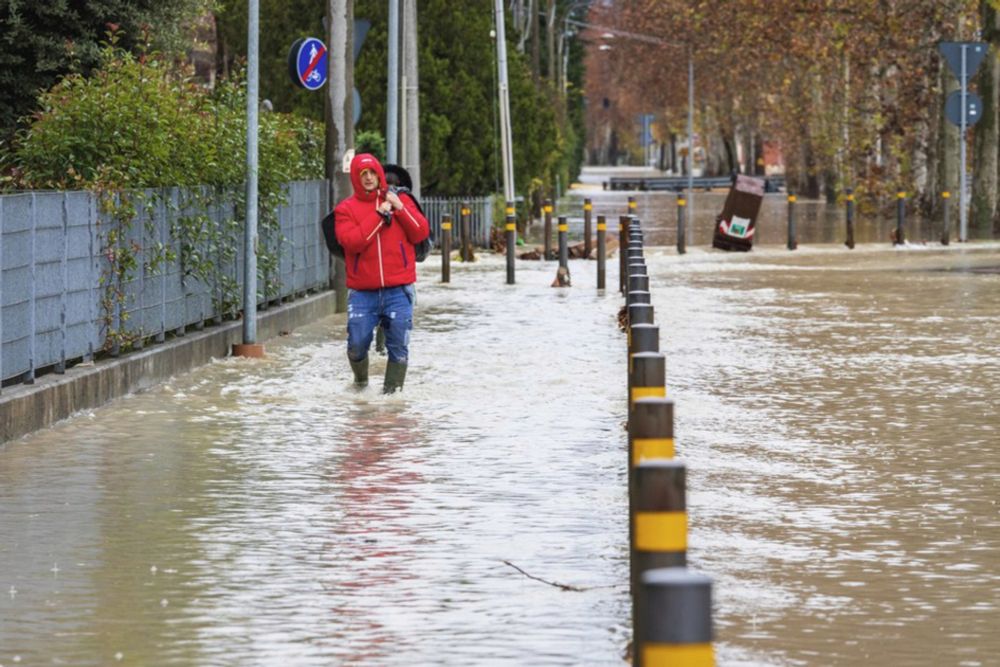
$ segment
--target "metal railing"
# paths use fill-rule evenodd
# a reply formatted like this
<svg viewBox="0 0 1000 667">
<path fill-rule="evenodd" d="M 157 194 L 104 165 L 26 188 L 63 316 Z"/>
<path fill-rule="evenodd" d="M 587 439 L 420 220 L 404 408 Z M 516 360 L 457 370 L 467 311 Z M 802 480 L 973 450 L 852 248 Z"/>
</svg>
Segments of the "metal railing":
<svg viewBox="0 0 1000 667">
<path fill-rule="evenodd" d="M 222 201 L 197 211 L 186 192 L 176 188 L 131 193 L 143 202 L 120 245 L 135 253 L 136 267 L 130 278 L 118 287 L 124 296 L 112 306 L 107 305 L 106 284 L 113 277 L 106 247 L 106 233 L 114 227 L 109 216 L 100 212 L 98 196 L 90 192 L 35 192 L 0 195 L 0 380 L 34 381 L 37 369 L 50 369 L 61 373 L 72 360 L 89 359 L 103 349 L 111 349 L 109 333 L 120 329 L 140 346 L 146 337 L 161 341 L 168 332 L 183 333 L 186 327 L 234 315 L 237 307 L 219 308 L 225 304 L 222 281 L 241 286 L 243 258 L 242 224 L 232 225 L 236 247 L 224 248 L 204 237 L 183 248 L 173 232 L 178 216 L 203 215 L 206 224 L 219 226 L 235 219 L 235 203 Z M 289 182 L 286 187 L 286 203 L 278 208 L 279 233 L 261 232 L 260 242 L 278 258 L 275 270 L 262 272 L 262 286 L 270 282 L 273 287 L 260 304 L 328 286 L 330 265 L 317 222 L 328 208 L 326 181 Z M 214 285 L 195 278 L 182 262 L 193 253 L 219 260 Z M 173 253 L 156 250 L 160 245 Z"/>
<path fill-rule="evenodd" d="M 493 214 L 494 201 L 492 196 L 467 198 L 426 198 L 421 201 L 421 205 L 430 225 L 433 242 L 435 247 L 440 247 L 441 231 L 441 221 L 444 214 L 450 214 L 453 222 L 453 239 L 459 239 L 461 231 L 461 211 L 463 203 L 468 204 L 470 211 L 470 230 L 472 242 L 476 246 L 485 248 L 490 246 L 490 231 L 493 225 Z"/>
</svg>

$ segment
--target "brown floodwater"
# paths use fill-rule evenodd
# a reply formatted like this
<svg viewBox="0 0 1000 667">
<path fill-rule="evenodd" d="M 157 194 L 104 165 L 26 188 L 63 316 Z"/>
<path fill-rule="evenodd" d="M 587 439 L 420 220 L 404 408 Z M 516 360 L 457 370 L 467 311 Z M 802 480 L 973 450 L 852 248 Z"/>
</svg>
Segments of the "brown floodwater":
<svg viewBox="0 0 1000 667">
<path fill-rule="evenodd" d="M 350 388 L 342 315 L 328 318 L 268 343 L 264 361 L 226 359 L 0 447 L 0 666 L 42 665 L 621 664 L 630 635 L 623 422 L 625 410 L 624 336 L 614 327 L 621 296 L 596 293 L 594 261 L 572 263 L 573 288 L 551 289 L 555 263 L 519 262 L 516 286 L 505 286 L 503 257 L 483 255 L 475 265 L 452 265 L 452 285 L 437 284 L 437 256 L 420 266 L 421 282 L 407 390 L 392 398 Z M 808 247 L 792 252 L 766 243 L 747 254 L 725 254 L 696 247 L 680 258 L 670 247 L 650 248 L 647 257 L 671 396 L 676 400 L 678 453 L 688 463 L 690 566 L 713 577 L 719 665 L 997 665 L 1000 654 L 1000 340 L 1000 245 Z M 658 234 L 656 214 L 639 209 L 651 238 Z M 617 261 L 611 261 L 608 285 L 616 284 Z"/>
</svg>

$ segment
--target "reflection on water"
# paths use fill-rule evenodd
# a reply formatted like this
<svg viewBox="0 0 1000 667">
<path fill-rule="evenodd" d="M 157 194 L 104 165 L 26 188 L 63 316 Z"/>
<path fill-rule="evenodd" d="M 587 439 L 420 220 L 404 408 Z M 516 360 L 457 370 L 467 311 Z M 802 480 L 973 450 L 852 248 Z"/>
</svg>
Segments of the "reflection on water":
<svg viewBox="0 0 1000 667">
<path fill-rule="evenodd" d="M 573 263 L 573 289 L 550 289 L 555 263 L 521 262 L 515 287 L 504 286 L 503 258 L 485 256 L 474 266 L 453 265 L 453 285 L 439 286 L 433 257 L 423 271 L 407 391 L 390 397 L 351 389 L 341 315 L 269 343 L 267 360 L 226 360 L 0 448 L 0 665 L 35 665 L 621 664 L 629 633 L 622 421 L 625 405 L 623 338 L 613 325 L 621 298 L 594 293 L 595 263 Z M 671 394 L 677 402 L 678 451 L 689 463 L 690 562 L 714 579 L 720 665 L 997 664 L 1000 620 L 1000 461 L 996 396 L 1000 390 L 1000 276 L 969 270 L 1000 265 L 1000 246 L 939 249 L 828 246 L 789 252 L 771 247 L 733 256 L 696 248 L 682 258 L 666 248 L 647 253 Z M 570 593 L 525 577 L 503 560 L 539 577 L 585 589 Z"/>
</svg>

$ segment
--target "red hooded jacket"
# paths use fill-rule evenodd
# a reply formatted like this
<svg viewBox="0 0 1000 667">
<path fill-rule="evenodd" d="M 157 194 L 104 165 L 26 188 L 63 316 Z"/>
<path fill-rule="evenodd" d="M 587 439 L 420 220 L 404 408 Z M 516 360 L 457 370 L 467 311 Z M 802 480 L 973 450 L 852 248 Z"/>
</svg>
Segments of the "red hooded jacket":
<svg viewBox="0 0 1000 667">
<path fill-rule="evenodd" d="M 387 188 L 384 172 L 378 160 L 370 154 L 357 154 L 351 162 L 350 173 L 354 194 L 342 200 L 334 209 L 336 237 L 345 250 L 346 278 L 347 287 L 360 290 L 368 290 L 412 284 L 416 281 L 415 256 L 414 245 L 429 237 L 429 223 L 408 197 L 400 197 L 405 208 L 393 212 L 391 224 L 386 226 L 377 210 L 378 205 L 384 201 Z M 373 169 L 379 177 L 379 188 L 367 193 L 361 183 L 360 174 L 365 169 Z"/>
</svg>

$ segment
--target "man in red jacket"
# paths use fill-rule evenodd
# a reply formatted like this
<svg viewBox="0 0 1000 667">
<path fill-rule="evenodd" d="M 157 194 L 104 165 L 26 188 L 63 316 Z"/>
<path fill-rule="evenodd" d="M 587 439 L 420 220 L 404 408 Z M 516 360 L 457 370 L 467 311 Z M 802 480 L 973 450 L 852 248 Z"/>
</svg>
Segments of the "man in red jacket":
<svg viewBox="0 0 1000 667">
<path fill-rule="evenodd" d="M 344 247 L 348 289 L 348 355 L 357 386 L 366 386 L 368 381 L 368 353 L 375 327 L 380 325 L 385 332 L 388 357 L 383 392 L 390 393 L 402 388 L 406 374 L 416 278 L 414 245 L 429 236 L 429 223 L 412 203 L 408 204 L 388 189 L 382 166 L 371 154 L 358 154 L 352 160 L 350 172 L 354 193 L 340 202 L 334 210 L 337 241 Z"/>
</svg>

